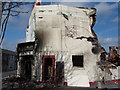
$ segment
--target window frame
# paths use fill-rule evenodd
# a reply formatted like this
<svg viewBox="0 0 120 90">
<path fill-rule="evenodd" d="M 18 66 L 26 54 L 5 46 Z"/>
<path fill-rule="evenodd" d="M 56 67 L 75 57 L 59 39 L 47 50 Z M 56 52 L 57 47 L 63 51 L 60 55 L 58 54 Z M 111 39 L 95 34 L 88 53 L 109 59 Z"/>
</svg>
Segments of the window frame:
<svg viewBox="0 0 120 90">
<path fill-rule="evenodd" d="M 73 68 L 84 68 L 84 55 L 72 55 L 72 62 Z M 82 66 L 78 65 L 80 66 L 74 65 L 73 61 L 73 57 L 76 57 L 74 56 L 80 57 L 78 56 L 82 57 Z"/>
</svg>

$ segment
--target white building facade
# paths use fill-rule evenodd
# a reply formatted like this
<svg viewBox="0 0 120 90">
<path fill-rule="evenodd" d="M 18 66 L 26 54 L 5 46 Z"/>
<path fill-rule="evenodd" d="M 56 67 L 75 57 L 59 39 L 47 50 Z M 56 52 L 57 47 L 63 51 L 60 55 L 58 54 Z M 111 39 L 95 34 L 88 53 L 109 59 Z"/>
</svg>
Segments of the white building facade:
<svg viewBox="0 0 120 90">
<path fill-rule="evenodd" d="M 61 85 L 66 84 L 69 86 L 89 87 L 90 85 L 89 83 L 97 80 L 97 67 L 96 62 L 100 60 L 100 55 L 101 51 L 99 47 L 97 37 L 92 28 L 94 26 L 95 22 L 95 18 L 96 10 L 93 8 L 78 8 L 60 5 L 43 5 L 45 6 L 39 5 L 35 5 L 29 20 L 29 25 L 26 32 L 26 42 L 35 41 L 36 44 L 35 49 L 34 55 L 34 59 L 31 69 L 32 67 L 31 77 L 34 78 L 39 81 L 44 82 L 50 81 L 59 83 Z M 20 69 L 19 68 L 18 73 L 20 73 Z"/>
</svg>

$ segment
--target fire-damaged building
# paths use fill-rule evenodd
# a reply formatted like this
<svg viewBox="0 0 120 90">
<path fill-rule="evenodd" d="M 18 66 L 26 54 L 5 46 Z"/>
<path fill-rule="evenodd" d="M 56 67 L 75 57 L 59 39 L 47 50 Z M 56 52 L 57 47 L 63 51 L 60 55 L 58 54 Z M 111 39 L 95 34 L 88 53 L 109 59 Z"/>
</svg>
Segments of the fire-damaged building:
<svg viewBox="0 0 120 90">
<path fill-rule="evenodd" d="M 63 85 L 71 86 L 75 86 L 88 87 L 93 83 L 91 82 L 97 81 L 99 76 L 98 68 L 98 63 L 100 60 L 101 53 L 105 52 L 99 43 L 97 37 L 95 33 L 92 29 L 96 21 L 95 17 L 96 15 L 96 9 L 94 8 L 73 7 L 61 5 L 40 5 L 40 2 L 37 2 L 35 6 L 33 8 L 29 21 L 29 25 L 27 26 L 26 35 L 26 42 L 24 43 L 19 43 L 17 49 L 18 56 L 17 69 L 17 74 L 18 76 L 26 78 L 30 80 L 34 79 L 35 80 L 44 83 L 53 83 L 58 85 L 59 86 L 65 86 Z"/>
</svg>

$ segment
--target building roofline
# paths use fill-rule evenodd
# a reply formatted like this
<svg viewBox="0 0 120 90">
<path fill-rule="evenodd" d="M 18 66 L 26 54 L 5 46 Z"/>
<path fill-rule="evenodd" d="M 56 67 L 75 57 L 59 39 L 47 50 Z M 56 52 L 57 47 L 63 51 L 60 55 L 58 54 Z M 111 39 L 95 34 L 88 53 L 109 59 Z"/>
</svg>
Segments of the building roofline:
<svg viewBox="0 0 120 90">
<path fill-rule="evenodd" d="M 36 43 L 34 41 L 32 42 L 28 42 L 18 43 L 18 45 L 16 46 L 23 45 L 32 44 Z"/>
<path fill-rule="evenodd" d="M 96 12 L 96 8 L 90 7 L 77 7 L 75 8 L 87 9 L 94 9 Z"/>
<path fill-rule="evenodd" d="M 8 49 L 2 49 L 2 53 L 11 54 L 16 54 L 16 51 L 6 50 Z"/>
</svg>

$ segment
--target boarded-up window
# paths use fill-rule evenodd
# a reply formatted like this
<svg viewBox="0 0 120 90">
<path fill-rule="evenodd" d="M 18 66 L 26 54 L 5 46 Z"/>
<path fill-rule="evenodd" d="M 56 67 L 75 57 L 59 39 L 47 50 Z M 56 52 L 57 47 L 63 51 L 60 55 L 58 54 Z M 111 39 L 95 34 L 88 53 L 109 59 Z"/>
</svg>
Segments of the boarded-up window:
<svg viewBox="0 0 120 90">
<path fill-rule="evenodd" d="M 72 58 L 73 66 L 79 67 L 83 67 L 83 55 L 72 55 Z"/>
</svg>

